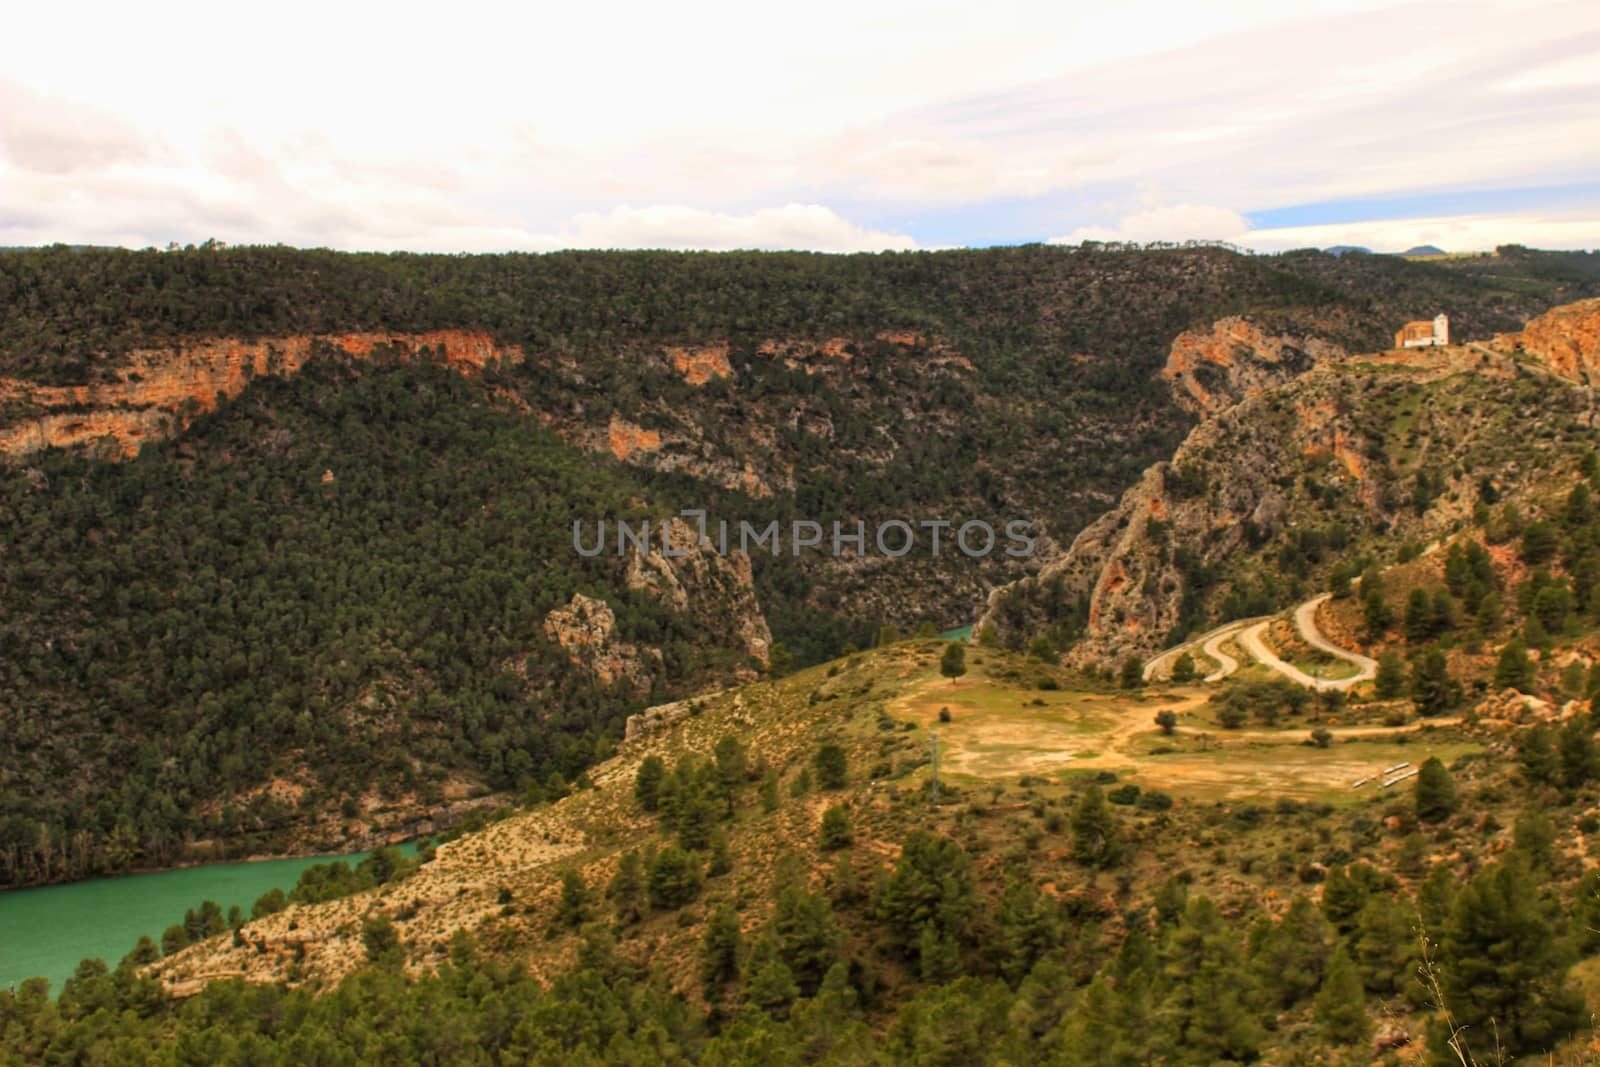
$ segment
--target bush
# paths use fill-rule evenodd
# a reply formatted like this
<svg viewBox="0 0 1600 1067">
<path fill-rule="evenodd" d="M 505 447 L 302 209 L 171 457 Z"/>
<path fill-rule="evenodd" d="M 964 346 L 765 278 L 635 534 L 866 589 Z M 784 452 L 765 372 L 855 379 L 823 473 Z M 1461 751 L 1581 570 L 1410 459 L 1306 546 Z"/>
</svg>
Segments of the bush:
<svg viewBox="0 0 1600 1067">
<path fill-rule="evenodd" d="M 1140 787 L 1130 783 L 1121 786 L 1107 793 L 1106 799 L 1111 803 L 1127 806 L 1132 805 L 1137 801 L 1141 793 Z"/>
<path fill-rule="evenodd" d="M 672 910 L 690 903 L 700 894 L 701 874 L 698 863 L 693 855 L 675 846 L 667 846 L 659 851 L 649 865 L 647 889 L 651 905 L 661 910 Z"/>
</svg>

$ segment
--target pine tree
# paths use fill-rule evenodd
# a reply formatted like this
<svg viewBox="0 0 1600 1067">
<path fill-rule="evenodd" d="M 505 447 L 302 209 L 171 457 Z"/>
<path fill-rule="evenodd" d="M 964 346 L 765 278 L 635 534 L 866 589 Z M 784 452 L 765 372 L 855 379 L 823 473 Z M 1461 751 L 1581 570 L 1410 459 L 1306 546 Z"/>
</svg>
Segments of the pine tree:
<svg viewBox="0 0 1600 1067">
<path fill-rule="evenodd" d="M 820 847 L 825 851 L 832 851 L 849 846 L 854 840 L 848 808 L 844 805 L 834 805 L 825 811 L 821 822 L 820 833 Z"/>
<path fill-rule="evenodd" d="M 1411 681 L 1411 697 L 1419 714 L 1426 716 L 1441 714 L 1456 704 L 1460 698 L 1460 686 L 1449 674 L 1447 661 L 1444 653 L 1437 649 L 1429 649 L 1414 660 Z"/>
<path fill-rule="evenodd" d="M 649 866 L 647 888 L 651 905 L 657 909 L 672 910 L 683 906 L 696 898 L 701 888 L 699 864 L 691 853 L 674 846 L 667 846 L 658 852 Z"/>
<path fill-rule="evenodd" d="M 1032 880 L 1009 883 L 1003 892 L 996 917 L 993 954 L 1002 976 L 1015 988 L 1044 955 L 1056 946 L 1059 940 L 1059 926 L 1054 907 Z"/>
<path fill-rule="evenodd" d="M 1394 699 L 1405 693 L 1406 681 L 1404 662 L 1397 653 L 1390 651 L 1382 654 L 1379 658 L 1375 684 L 1377 696 L 1381 699 Z"/>
<path fill-rule="evenodd" d="M 1431 635 L 1432 615 L 1431 603 L 1425 590 L 1416 587 L 1409 594 L 1405 610 L 1403 627 L 1407 641 L 1413 643 L 1424 641 Z"/>
<path fill-rule="evenodd" d="M 1386 894 L 1375 894 L 1370 898 L 1358 917 L 1351 949 L 1360 975 L 1361 984 L 1369 991 L 1384 996 L 1401 991 L 1412 972 L 1417 958 L 1417 941 L 1405 910 L 1393 897 Z"/>
<path fill-rule="evenodd" d="M 644 809 L 650 813 L 658 810 L 660 787 L 666 773 L 665 763 L 660 756 L 651 755 L 645 758 L 641 763 L 636 773 L 635 784 L 635 795 Z"/>
<path fill-rule="evenodd" d="M 1280 922 L 1264 918 L 1264 925 L 1252 942 L 1252 964 L 1268 995 L 1280 1009 L 1288 1009 L 1314 993 L 1321 984 L 1333 943 L 1334 931 L 1323 915 L 1309 899 L 1297 893 Z"/>
<path fill-rule="evenodd" d="M 1185 651 L 1176 658 L 1171 673 L 1171 682 L 1178 684 L 1183 684 L 1193 681 L 1197 674 L 1197 669 L 1195 659 L 1189 652 Z"/>
<path fill-rule="evenodd" d="M 780 891 L 772 920 L 772 930 L 780 958 L 787 967 L 801 993 L 807 997 L 816 992 L 824 976 L 838 957 L 840 934 L 827 898 L 791 884 Z"/>
<path fill-rule="evenodd" d="M 706 873 L 708 877 L 718 877 L 728 873 L 734 868 L 727 834 L 720 826 L 712 831 L 710 839 Z"/>
<path fill-rule="evenodd" d="M 1104 795 L 1098 786 L 1091 784 L 1084 792 L 1071 817 L 1073 858 L 1084 865 L 1102 869 L 1115 865 L 1120 859 L 1121 848 L 1118 838 L 1116 821 L 1105 802 Z"/>
<path fill-rule="evenodd" d="M 847 760 L 845 752 L 839 744 L 829 742 L 820 746 L 813 759 L 819 786 L 826 790 L 835 790 L 843 788 L 847 781 Z"/>
<path fill-rule="evenodd" d="M 1364 1043 L 1370 1034 L 1371 1025 L 1365 1009 L 1365 997 L 1361 979 L 1353 962 L 1342 946 L 1334 954 L 1329 966 L 1326 980 L 1316 999 L 1316 1017 L 1324 1035 L 1330 1043 L 1341 1046 L 1351 1046 Z"/>
<path fill-rule="evenodd" d="M 942 931 L 932 923 L 924 925 L 918 941 L 918 972 L 923 981 L 932 984 L 941 984 L 953 981 L 961 975 L 962 969 L 959 946 L 953 937 Z"/>
<path fill-rule="evenodd" d="M 777 1020 L 787 1019 L 790 1007 L 799 996 L 799 990 L 793 975 L 778 955 L 776 945 L 772 938 L 763 936 L 756 943 L 747 966 L 748 978 L 745 984 L 744 995 L 746 1003 Z"/>
<path fill-rule="evenodd" d="M 1595 722 L 1593 715 L 1589 713 L 1580 713 L 1571 717 L 1562 727 L 1558 745 L 1562 782 L 1568 789 L 1579 789 L 1600 771 L 1600 753 L 1594 740 Z"/>
<path fill-rule="evenodd" d="M 776 770 L 769 768 L 764 775 L 759 791 L 759 799 L 762 812 L 768 814 L 775 812 L 781 804 L 780 785 L 780 779 Z"/>
<path fill-rule="evenodd" d="M 617 868 L 607 887 L 606 894 L 614 907 L 618 920 L 624 924 L 635 922 L 640 918 L 645 890 L 645 876 L 643 863 L 638 852 L 631 849 L 620 857 Z"/>
<path fill-rule="evenodd" d="M 1531 877 L 1519 862 L 1514 860 L 1498 862 L 1478 874 L 1458 893 L 1440 948 L 1438 965 L 1444 1004 L 1458 1030 L 1457 1040 L 1477 1062 L 1493 1062 L 1497 1044 L 1509 1058 L 1549 1050 L 1579 1025 L 1583 1014 L 1583 999 L 1565 980 L 1568 962 L 1540 910 L 1538 893 Z"/>
<path fill-rule="evenodd" d="M 1120 687 L 1124 689 L 1135 689 L 1143 686 L 1143 679 L 1142 664 L 1138 658 L 1130 656 L 1121 663 L 1118 676 Z"/>
<path fill-rule="evenodd" d="M 1264 1035 L 1250 1004 L 1256 995 L 1255 984 L 1244 967 L 1236 941 L 1213 901 L 1200 895 L 1190 900 L 1183 921 L 1169 939 L 1165 972 L 1170 990 L 1163 1012 L 1168 1030 L 1168 1039 L 1188 1059 L 1204 1063 L 1255 1058 Z"/>
<path fill-rule="evenodd" d="M 561 871 L 560 876 L 561 893 L 552 920 L 552 931 L 573 930 L 593 918 L 593 900 L 587 885 L 580 872 L 570 867 Z"/>
<path fill-rule="evenodd" d="M 742 933 L 737 913 L 729 906 L 725 904 L 716 909 L 708 919 L 702 941 L 701 960 L 701 980 L 708 1000 L 712 999 L 713 993 L 738 978 Z"/>
<path fill-rule="evenodd" d="M 1519 640 L 1512 640 L 1502 650 L 1495 670 L 1494 683 L 1498 689 L 1514 689 L 1525 691 L 1530 687 L 1534 677 L 1534 667 L 1528 655 L 1526 646 Z"/>
<path fill-rule="evenodd" d="M 1424 822 L 1438 822 L 1449 818 L 1456 811 L 1457 799 L 1453 780 L 1449 772 L 1437 757 L 1431 757 L 1420 767 L 1414 790 L 1415 808 L 1418 818 Z"/>
<path fill-rule="evenodd" d="M 965 660 L 965 649 L 963 644 L 959 642 L 950 642 L 946 646 L 941 657 L 940 666 L 941 675 L 952 680 L 952 684 L 967 672 Z"/>
</svg>

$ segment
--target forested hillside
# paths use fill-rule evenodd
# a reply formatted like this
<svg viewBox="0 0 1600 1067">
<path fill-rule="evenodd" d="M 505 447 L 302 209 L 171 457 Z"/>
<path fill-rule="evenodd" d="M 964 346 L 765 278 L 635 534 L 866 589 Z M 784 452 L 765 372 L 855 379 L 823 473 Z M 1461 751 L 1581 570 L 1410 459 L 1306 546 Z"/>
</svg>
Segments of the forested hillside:
<svg viewBox="0 0 1600 1067">
<path fill-rule="evenodd" d="M 955 626 L 973 619 L 989 590 L 1038 564 L 1004 557 L 758 557 L 748 582 L 732 575 L 685 601 L 642 586 L 623 560 L 581 560 L 570 548 L 571 521 L 702 508 L 733 521 L 1032 520 L 1047 556 L 1174 447 L 1192 421 L 1157 375 L 1177 334 L 1229 314 L 1356 351 L 1383 346 L 1396 323 L 1448 307 L 1460 335 L 1512 329 L 1548 305 L 1600 290 L 1582 258 L 1522 251 L 1440 265 L 1306 252 L 1258 258 L 1214 248 L 1022 248 L 905 255 L 574 253 L 546 256 L 389 256 L 210 246 L 162 253 L 61 248 L 0 254 L 0 429 L 99 418 L 113 426 L 137 404 L 171 430 L 106 449 L 36 450 L 30 436 L 0 463 L 0 881 L 48 880 L 211 855 L 326 844 L 411 825 L 436 804 L 570 780 L 620 736 L 622 716 L 647 704 L 762 668 L 749 634 L 771 627 L 779 662 L 813 663 L 870 640 L 880 624 Z M 338 337 L 481 330 L 508 357 L 454 371 L 381 347 L 357 359 Z M 213 375 L 203 360 L 245 341 L 317 354 L 297 373 Z M 552 614 L 580 594 L 615 615 L 601 646 Z M 564 620 L 602 619 L 582 604 Z"/>
</svg>

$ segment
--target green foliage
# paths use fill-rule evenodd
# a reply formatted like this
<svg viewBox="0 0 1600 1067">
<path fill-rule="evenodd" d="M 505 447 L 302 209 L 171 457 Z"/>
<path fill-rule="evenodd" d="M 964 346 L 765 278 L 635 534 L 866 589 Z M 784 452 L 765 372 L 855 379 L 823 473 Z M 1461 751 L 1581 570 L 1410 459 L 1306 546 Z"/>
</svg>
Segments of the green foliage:
<svg viewBox="0 0 1600 1067">
<path fill-rule="evenodd" d="M 1185 651 L 1178 656 L 1174 662 L 1171 672 L 1171 681 L 1177 684 L 1185 684 L 1194 680 L 1198 674 L 1195 659 L 1189 652 Z"/>
<path fill-rule="evenodd" d="M 737 913 L 730 906 L 722 905 L 713 911 L 708 919 L 702 940 L 700 978 L 709 999 L 716 992 L 737 979 L 740 973 L 739 960 L 743 940 L 741 926 Z"/>
<path fill-rule="evenodd" d="M 594 918 L 595 899 L 580 872 L 568 867 L 559 874 L 560 894 L 552 921 L 552 931 L 575 930 Z"/>
<path fill-rule="evenodd" d="M 1379 657 L 1375 684 L 1376 694 L 1381 699 L 1393 699 L 1402 695 L 1406 689 L 1406 678 L 1404 661 L 1397 653 L 1390 651 L 1384 653 Z"/>
<path fill-rule="evenodd" d="M 637 851 L 629 850 L 620 856 L 617 868 L 607 886 L 606 897 L 612 904 L 619 922 L 629 924 L 640 919 L 645 898 L 646 885 L 644 865 Z"/>
<path fill-rule="evenodd" d="M 1438 648 L 1431 648 L 1419 654 L 1413 662 L 1410 683 L 1410 696 L 1419 714 L 1426 716 L 1439 715 L 1451 709 L 1461 701 L 1461 685 L 1450 675 L 1446 655 Z"/>
<path fill-rule="evenodd" d="M 1155 715 L 1155 722 L 1164 736 L 1171 736 L 1175 732 L 1178 720 L 1175 712 L 1170 709 L 1162 709 Z"/>
<path fill-rule="evenodd" d="M 635 781 L 635 797 L 646 812 L 658 811 L 661 785 L 666 773 L 665 761 L 659 755 L 649 755 L 641 762 L 636 772 Z"/>
<path fill-rule="evenodd" d="M 853 841 L 853 832 L 848 807 L 844 805 L 834 805 L 825 810 L 820 827 L 820 848 L 825 851 L 832 851 L 849 846 Z"/>
<path fill-rule="evenodd" d="M 958 679 L 967 672 L 965 657 L 965 646 L 959 642 L 948 642 L 945 647 L 940 660 L 940 671 L 943 676 L 954 680 Z"/>
<path fill-rule="evenodd" d="M 1531 687 L 1534 677 L 1534 666 L 1529 658 L 1526 646 L 1519 640 L 1513 640 L 1505 645 L 1500 654 L 1494 674 L 1494 683 L 1497 688 L 1511 688 L 1524 691 Z"/>
<path fill-rule="evenodd" d="M 1075 806 L 1071 819 L 1073 858 L 1083 865 L 1101 869 L 1111 867 L 1120 862 L 1122 850 L 1116 820 L 1106 803 L 1103 793 L 1099 787 L 1092 784 L 1086 788 Z"/>
<path fill-rule="evenodd" d="M 1424 822 L 1438 822 L 1447 819 L 1456 811 L 1457 797 L 1453 779 L 1449 771 L 1437 757 L 1431 757 L 1421 765 L 1414 787 L 1414 801 L 1417 817 Z"/>
<path fill-rule="evenodd" d="M 1527 871 L 1514 861 L 1503 861 L 1487 868 L 1472 879 L 1457 896 L 1441 942 L 1438 963 L 1441 990 L 1463 1050 L 1478 1062 L 1491 1062 L 1497 1050 L 1511 1057 L 1550 1050 L 1582 1021 L 1583 999 L 1565 982 L 1567 960 L 1540 910 L 1537 891 Z"/>
<path fill-rule="evenodd" d="M 976 889 L 970 859 L 960 846 L 946 837 L 919 830 L 908 836 L 892 873 L 878 886 L 873 908 L 889 934 L 891 944 L 908 956 L 915 954 L 922 941 L 924 928 L 931 925 L 937 933 L 960 942 L 965 938 L 976 907 Z"/>
<path fill-rule="evenodd" d="M 814 755 L 812 763 L 815 770 L 819 786 L 826 790 L 835 790 L 843 788 L 848 782 L 848 764 L 844 749 L 836 743 L 829 742 L 820 746 Z"/>
<path fill-rule="evenodd" d="M 648 897 L 652 907 L 663 910 L 674 910 L 691 902 L 699 896 L 701 885 L 701 870 L 699 861 L 689 851 L 670 845 L 659 850 L 648 865 L 647 884 Z"/>
<path fill-rule="evenodd" d="M 1251 953 L 1252 965 L 1264 988 L 1280 1010 L 1288 1009 L 1314 994 L 1322 983 L 1334 942 L 1334 931 L 1321 912 L 1304 896 L 1296 895 L 1279 923 L 1264 919 L 1258 934 L 1252 938 Z"/>
<path fill-rule="evenodd" d="M 1130 656 L 1122 662 L 1119 669 L 1118 680 L 1120 687 L 1124 689 L 1135 689 L 1143 686 L 1142 664 L 1138 658 Z"/>
<path fill-rule="evenodd" d="M 1371 1023 L 1366 1013 L 1362 982 L 1354 963 L 1341 946 L 1334 954 L 1328 969 L 1327 980 L 1316 999 L 1316 1018 L 1323 1034 L 1332 1045 L 1348 1047 L 1365 1043 L 1371 1031 Z"/>
</svg>

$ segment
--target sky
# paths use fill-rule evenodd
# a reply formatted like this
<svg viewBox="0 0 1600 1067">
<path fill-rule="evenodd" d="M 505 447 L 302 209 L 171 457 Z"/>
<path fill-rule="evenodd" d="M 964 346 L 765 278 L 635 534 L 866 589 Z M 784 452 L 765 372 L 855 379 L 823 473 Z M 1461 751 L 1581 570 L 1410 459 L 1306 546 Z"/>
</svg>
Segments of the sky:
<svg viewBox="0 0 1600 1067">
<path fill-rule="evenodd" d="M 0 246 L 64 242 L 142 247 L 204 242 L 449 252 L 596 248 L 774 248 L 837 252 L 1093 240 L 1223 240 L 1261 251 L 1348 243 L 1392 252 L 1424 244 L 1462 252 L 1513 242 L 1542 247 L 1600 248 L 1600 3 L 1179 2 L 1133 3 L 816 0 L 803 6 L 738 2 L 453 3 L 87 4 L 64 0 L 10 8 L 0 46 Z"/>
</svg>

